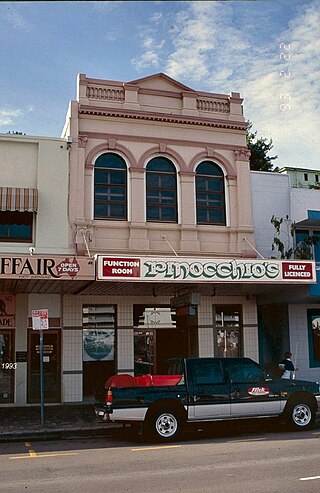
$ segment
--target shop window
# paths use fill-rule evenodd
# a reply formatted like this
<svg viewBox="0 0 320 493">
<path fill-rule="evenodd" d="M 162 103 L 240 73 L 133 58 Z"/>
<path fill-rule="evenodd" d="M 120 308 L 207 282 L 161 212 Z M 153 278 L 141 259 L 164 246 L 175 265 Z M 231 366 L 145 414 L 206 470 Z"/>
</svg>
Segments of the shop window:
<svg viewBox="0 0 320 493">
<path fill-rule="evenodd" d="M 149 162 L 146 169 L 146 215 L 147 221 L 164 222 L 177 222 L 177 188 L 176 169 L 172 162 L 166 158 L 162 157 L 156 157 Z"/>
<path fill-rule="evenodd" d="M 295 230 L 295 258 L 304 259 L 313 259 L 319 262 L 320 260 L 320 232 L 311 230 Z"/>
<path fill-rule="evenodd" d="M 112 153 L 107 153 L 102 155 L 96 160 L 94 168 L 94 219 L 100 219 L 127 220 L 127 168 L 125 162 L 119 155 Z"/>
<path fill-rule="evenodd" d="M 196 173 L 196 200 L 197 222 L 199 224 L 209 224 L 226 225 L 225 202 L 224 175 L 220 167 L 214 163 L 209 161 L 205 161 L 197 166 Z"/>
<path fill-rule="evenodd" d="M 216 305 L 213 307 L 214 317 L 214 331 L 215 351 L 215 355 L 219 357 L 237 357 L 241 356 L 242 322 L 242 309 L 241 305 Z"/>
<path fill-rule="evenodd" d="M 95 392 L 102 389 L 107 378 L 115 374 L 115 340 L 116 318 L 116 310 L 114 305 L 104 305 L 83 305 L 83 316 L 82 320 L 83 332 L 83 388 L 84 398 L 92 398 Z"/>
<path fill-rule="evenodd" d="M 310 367 L 320 367 L 320 310 L 314 309 L 310 309 L 308 312 L 308 328 L 309 350 L 309 357 Z"/>
<path fill-rule="evenodd" d="M 0 211 L 0 242 L 24 242 L 28 243 L 32 242 L 33 216 L 33 212 L 6 211 Z"/>
</svg>

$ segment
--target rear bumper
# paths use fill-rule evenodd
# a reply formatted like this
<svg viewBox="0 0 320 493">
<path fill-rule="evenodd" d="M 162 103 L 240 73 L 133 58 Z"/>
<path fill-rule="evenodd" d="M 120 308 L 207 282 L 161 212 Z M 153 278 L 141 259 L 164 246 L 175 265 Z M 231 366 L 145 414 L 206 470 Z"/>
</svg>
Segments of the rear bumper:
<svg viewBox="0 0 320 493">
<path fill-rule="evenodd" d="M 110 417 L 110 415 L 105 408 L 101 407 L 95 407 L 94 409 L 96 417 L 101 420 L 109 422 L 110 421 L 112 421 Z"/>
</svg>

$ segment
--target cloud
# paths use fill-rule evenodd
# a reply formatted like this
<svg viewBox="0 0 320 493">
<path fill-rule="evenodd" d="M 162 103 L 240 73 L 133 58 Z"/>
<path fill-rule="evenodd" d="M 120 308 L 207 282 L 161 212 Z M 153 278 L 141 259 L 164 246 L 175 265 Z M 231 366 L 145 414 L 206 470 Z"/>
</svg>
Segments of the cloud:
<svg viewBox="0 0 320 493">
<path fill-rule="evenodd" d="M 221 81 L 221 69 L 227 77 L 231 77 L 236 66 L 235 61 L 239 56 L 245 56 L 248 52 L 250 46 L 243 31 L 238 30 L 232 25 L 234 15 L 232 6 L 221 2 L 190 2 L 177 16 L 175 24 L 173 44 L 174 49 L 168 58 L 166 65 L 166 73 L 174 78 L 181 78 L 198 83 L 206 80 L 208 85 L 213 82 L 215 74 Z"/>
<path fill-rule="evenodd" d="M 320 121 L 319 113 L 320 109 L 319 87 L 320 73 L 320 62 L 318 56 L 320 45 L 318 27 L 320 23 L 320 1 L 316 0 L 310 4 L 295 17 L 289 24 L 288 29 L 284 30 L 277 38 L 276 50 L 271 47 L 267 48 L 261 58 L 252 60 L 245 82 L 239 78 L 234 80 L 235 84 L 241 85 L 241 92 L 245 99 L 245 111 L 261 134 L 266 137 L 273 139 L 275 152 L 279 157 L 275 164 L 279 166 L 320 167 L 318 157 L 320 148 L 318 136 Z"/>
<path fill-rule="evenodd" d="M 172 48 L 164 65 L 164 71 L 170 76 L 196 88 L 216 92 L 228 93 L 232 91 L 239 92 L 245 99 L 244 104 L 245 116 L 253 122 L 253 129 L 259 130 L 257 135 L 273 139 L 274 147 L 272 154 L 278 154 L 279 158 L 274 164 L 281 166 L 319 167 L 319 156 L 320 92 L 320 63 L 318 55 L 320 51 L 319 27 L 320 23 L 320 0 L 315 0 L 301 5 L 292 11 L 296 14 L 286 26 L 280 20 L 271 37 L 267 36 L 267 41 L 261 34 L 255 43 L 252 32 L 241 22 L 236 23 L 235 19 L 240 11 L 238 5 L 233 2 L 186 2 L 173 21 Z M 271 11 L 266 16 L 265 22 L 271 22 Z M 157 56 L 160 61 L 162 53 L 158 52 Z M 259 15 L 263 14 L 260 8 Z"/>
<path fill-rule="evenodd" d="M 33 112 L 34 109 L 32 105 L 30 105 L 25 109 L 27 110 L 19 109 L 10 109 L 0 108 L 0 126 L 3 126 L 15 124 L 17 119 L 18 119 L 24 116 L 28 113 Z"/>
<path fill-rule="evenodd" d="M 29 32 L 31 30 L 31 26 L 29 22 L 25 19 L 21 13 L 18 8 L 11 3 L 5 6 L 0 13 L 0 17 L 4 22 L 8 24 L 15 29 Z"/>
<path fill-rule="evenodd" d="M 139 73 L 145 70 L 145 69 L 156 70 L 161 66 L 161 53 L 165 43 L 165 39 L 157 39 L 158 31 L 156 30 L 160 28 L 161 21 L 163 21 L 163 15 L 159 12 L 154 12 L 149 19 L 151 25 L 141 28 L 139 35 L 142 40 L 141 46 L 142 48 L 142 53 L 132 59 L 131 58 L 131 63 Z"/>
</svg>

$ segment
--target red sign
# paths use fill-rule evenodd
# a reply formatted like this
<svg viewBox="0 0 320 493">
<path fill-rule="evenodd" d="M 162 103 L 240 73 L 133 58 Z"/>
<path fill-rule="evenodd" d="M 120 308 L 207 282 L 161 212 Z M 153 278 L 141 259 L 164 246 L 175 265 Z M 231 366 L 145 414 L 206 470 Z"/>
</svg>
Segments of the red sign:
<svg viewBox="0 0 320 493">
<path fill-rule="evenodd" d="M 103 257 L 102 272 L 104 277 L 116 277 L 131 278 L 140 277 L 140 258 L 115 258 Z"/>
<path fill-rule="evenodd" d="M 282 274 L 284 280 L 288 279 L 307 280 L 312 280 L 313 276 L 312 264 L 309 263 L 289 261 L 282 263 Z"/>
<path fill-rule="evenodd" d="M 33 330 L 40 330 L 49 329 L 48 316 L 48 310 L 46 309 L 40 309 L 38 310 L 32 310 L 32 320 Z"/>
</svg>

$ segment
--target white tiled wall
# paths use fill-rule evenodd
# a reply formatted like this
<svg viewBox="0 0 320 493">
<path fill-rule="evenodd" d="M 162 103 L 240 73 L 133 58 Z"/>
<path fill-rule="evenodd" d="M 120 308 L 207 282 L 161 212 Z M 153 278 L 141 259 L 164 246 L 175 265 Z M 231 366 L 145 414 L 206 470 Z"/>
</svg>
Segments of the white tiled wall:
<svg viewBox="0 0 320 493">
<path fill-rule="evenodd" d="M 198 308 L 198 325 L 200 326 L 198 330 L 199 356 L 204 357 L 212 356 L 214 353 L 214 348 L 213 331 L 212 327 L 213 323 L 213 311 L 212 307 L 213 303 L 213 298 L 209 297 L 201 297 L 201 304 Z"/>
<path fill-rule="evenodd" d="M 293 361 L 297 369 L 296 374 L 296 378 L 305 380 L 320 381 L 320 368 L 309 368 L 309 356 L 308 337 L 307 314 L 307 309 L 319 309 L 320 305 L 308 305 L 303 304 L 299 305 L 289 305 L 288 309 L 289 313 L 290 341 L 290 352 L 292 352 Z"/>
<path fill-rule="evenodd" d="M 143 297 L 143 302 L 141 297 L 82 296 L 72 296 L 68 295 L 64 297 L 63 318 L 63 324 L 66 328 L 63 332 L 63 371 L 82 371 L 82 304 L 111 304 L 117 306 L 117 324 L 119 328 L 117 332 L 117 367 L 119 372 L 134 368 L 133 315 L 133 305 L 142 303 L 154 305 L 169 304 L 169 297 Z M 198 308 L 199 340 L 199 357 L 214 356 L 213 325 L 213 304 L 243 304 L 244 340 L 244 355 L 258 360 L 258 342 L 257 313 L 255 300 L 252 300 L 242 297 L 201 297 L 201 304 Z M 76 402 L 82 400 L 82 374 L 73 374 L 65 373 L 63 377 L 63 392 L 64 402 Z"/>
</svg>

